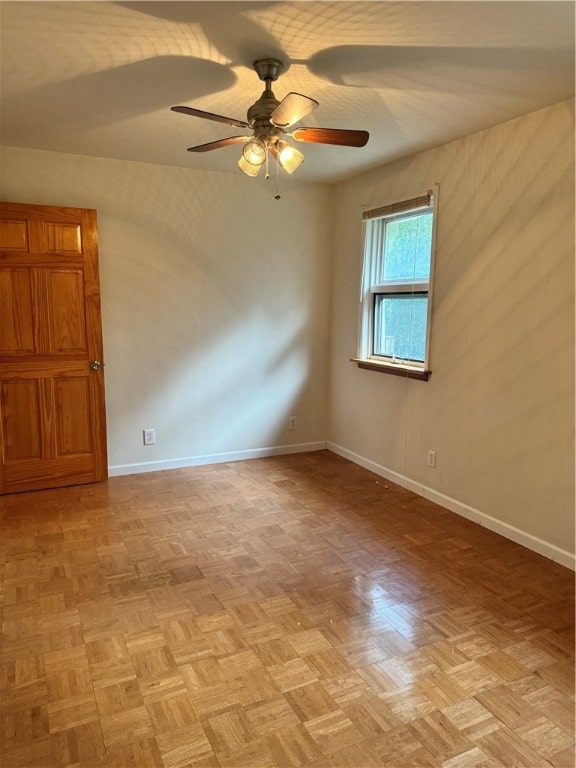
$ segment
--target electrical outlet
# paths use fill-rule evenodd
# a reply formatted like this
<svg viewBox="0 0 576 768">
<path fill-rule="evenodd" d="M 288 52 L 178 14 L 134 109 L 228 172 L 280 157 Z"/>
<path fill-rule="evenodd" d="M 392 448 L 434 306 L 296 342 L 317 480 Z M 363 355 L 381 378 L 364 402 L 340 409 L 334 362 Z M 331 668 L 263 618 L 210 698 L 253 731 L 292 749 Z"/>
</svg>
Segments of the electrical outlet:
<svg viewBox="0 0 576 768">
<path fill-rule="evenodd" d="M 143 430 L 143 441 L 144 445 L 154 445 L 156 441 L 155 430 L 149 428 Z"/>
<path fill-rule="evenodd" d="M 428 451 L 427 463 L 428 467 L 432 468 L 436 468 L 436 451 L 432 450 Z"/>
<path fill-rule="evenodd" d="M 291 430 L 295 430 L 296 428 L 296 419 L 294 416 L 290 416 L 288 420 L 288 429 Z"/>
</svg>

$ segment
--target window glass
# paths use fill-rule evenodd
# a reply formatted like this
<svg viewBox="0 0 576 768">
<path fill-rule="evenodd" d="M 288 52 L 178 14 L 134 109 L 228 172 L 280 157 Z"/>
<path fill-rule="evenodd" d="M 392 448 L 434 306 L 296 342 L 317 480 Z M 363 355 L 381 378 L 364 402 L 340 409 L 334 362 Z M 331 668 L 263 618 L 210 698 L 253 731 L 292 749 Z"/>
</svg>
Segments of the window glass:
<svg viewBox="0 0 576 768">
<path fill-rule="evenodd" d="M 431 251 L 433 216 L 432 212 L 426 212 L 400 219 L 386 222 L 384 250 L 384 273 L 381 277 L 382 281 L 397 280 L 428 279 L 430 270 L 430 255 Z"/>
<path fill-rule="evenodd" d="M 426 349 L 426 331 L 428 308 L 428 299 L 427 294 L 375 294 L 374 299 L 374 318 L 373 351 L 374 355 L 424 362 Z"/>
</svg>

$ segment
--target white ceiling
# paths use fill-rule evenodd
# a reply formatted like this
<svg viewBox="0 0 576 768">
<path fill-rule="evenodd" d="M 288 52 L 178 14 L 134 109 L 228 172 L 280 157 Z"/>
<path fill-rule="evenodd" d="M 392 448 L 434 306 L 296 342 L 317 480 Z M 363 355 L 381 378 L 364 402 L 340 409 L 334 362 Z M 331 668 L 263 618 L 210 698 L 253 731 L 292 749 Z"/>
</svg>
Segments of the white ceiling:
<svg viewBox="0 0 576 768">
<path fill-rule="evenodd" d="M 252 67 L 254 59 L 272 56 L 285 61 L 285 71 L 273 87 L 277 99 L 294 90 L 319 100 L 321 106 L 298 125 L 369 130 L 370 140 L 364 149 L 299 144 L 307 159 L 296 173 L 300 180 L 329 182 L 471 133 L 568 98 L 574 95 L 574 2 L 467 2 L 1 2 L 1 136 L 2 144 L 235 173 L 240 150 L 238 145 L 200 154 L 186 152 L 185 148 L 236 134 L 240 131 L 223 124 L 171 112 L 169 106 L 182 104 L 242 120 L 247 110 L 264 89 Z"/>
</svg>

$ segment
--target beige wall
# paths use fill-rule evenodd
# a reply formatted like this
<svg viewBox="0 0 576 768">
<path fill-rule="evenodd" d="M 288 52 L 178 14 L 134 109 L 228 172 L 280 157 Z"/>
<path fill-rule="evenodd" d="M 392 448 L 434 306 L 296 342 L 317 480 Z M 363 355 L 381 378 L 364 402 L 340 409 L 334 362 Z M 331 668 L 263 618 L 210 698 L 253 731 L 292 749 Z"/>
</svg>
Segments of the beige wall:
<svg viewBox="0 0 576 768">
<path fill-rule="evenodd" d="M 330 263 L 329 188 L 284 181 L 281 201 L 274 200 L 275 181 L 253 180 L 238 174 L 221 174 L 5 147 L 2 156 L 2 196 L 4 200 L 94 208 L 98 210 L 109 454 L 112 467 L 201 457 L 325 441 Z M 156 428 L 157 446 L 143 447 L 142 428 Z M 287 431 L 288 416 L 297 418 L 297 430 Z"/>
<path fill-rule="evenodd" d="M 573 102 L 566 102 L 362 175 L 337 187 L 331 350 L 330 446 L 391 477 L 401 476 L 432 498 L 436 498 L 502 532 L 527 534 L 516 538 L 530 545 L 541 543 L 574 552 L 574 133 Z M 361 204 L 387 203 L 427 191 L 436 181 L 440 186 L 431 359 L 432 376 L 428 383 L 358 369 L 349 360 L 356 352 L 360 266 Z M 427 449 L 437 450 L 437 469 L 427 468 Z"/>
</svg>

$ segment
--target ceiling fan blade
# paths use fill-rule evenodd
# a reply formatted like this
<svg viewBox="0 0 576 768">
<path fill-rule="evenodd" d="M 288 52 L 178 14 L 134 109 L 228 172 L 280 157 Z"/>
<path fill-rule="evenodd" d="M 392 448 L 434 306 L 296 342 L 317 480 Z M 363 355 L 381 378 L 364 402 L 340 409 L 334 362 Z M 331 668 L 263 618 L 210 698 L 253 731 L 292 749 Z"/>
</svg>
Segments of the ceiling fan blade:
<svg viewBox="0 0 576 768">
<path fill-rule="evenodd" d="M 290 135 L 297 141 L 356 147 L 361 147 L 365 146 L 369 138 L 369 132 L 361 130 L 334 129 L 309 127 L 303 127 L 294 130 Z"/>
<path fill-rule="evenodd" d="M 270 119 L 273 124 L 279 127 L 285 128 L 294 124 L 317 108 L 319 104 L 316 100 L 294 92 L 290 92 L 279 104 L 270 115 Z"/>
<path fill-rule="evenodd" d="M 170 110 L 181 113 L 207 119 L 237 127 L 249 127 L 249 122 L 238 120 L 186 106 L 173 106 Z"/>
<path fill-rule="evenodd" d="M 204 152 L 239 143 L 248 141 L 251 137 L 249 136 L 234 136 L 187 148 L 187 151 L 192 152 Z"/>
</svg>

